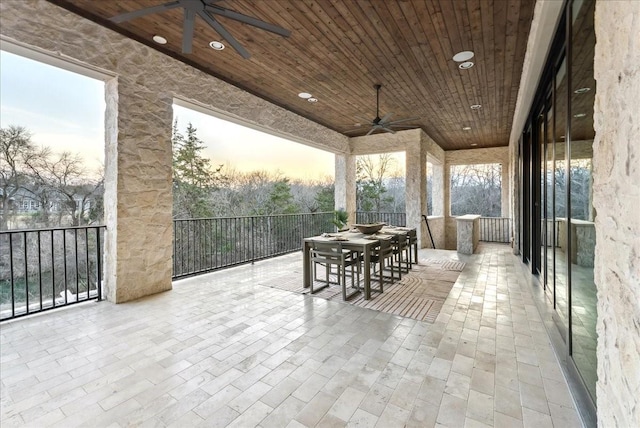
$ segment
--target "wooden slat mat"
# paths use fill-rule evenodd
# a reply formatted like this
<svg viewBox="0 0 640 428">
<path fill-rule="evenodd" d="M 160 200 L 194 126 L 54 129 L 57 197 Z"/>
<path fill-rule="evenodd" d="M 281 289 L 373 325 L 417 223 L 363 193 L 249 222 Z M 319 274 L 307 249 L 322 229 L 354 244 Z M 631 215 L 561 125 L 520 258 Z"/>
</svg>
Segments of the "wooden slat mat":
<svg viewBox="0 0 640 428">
<path fill-rule="evenodd" d="M 438 259 L 424 259 L 408 273 L 403 274 L 401 282 L 396 280 L 394 284 L 385 283 L 384 293 L 373 292 L 371 300 L 365 301 L 362 292 L 354 297 L 348 302 L 355 305 L 422 321 L 434 322 L 443 304 L 464 266 L 464 262 Z M 303 289 L 301 276 L 289 274 L 260 283 L 262 285 L 303 294 L 310 294 L 308 289 Z M 341 289 L 336 283 L 311 296 L 330 300 L 342 301 Z M 378 288 L 377 275 L 372 276 L 372 288 Z M 317 282 L 314 286 L 320 287 L 323 283 Z M 320 271 L 318 277 L 323 277 L 324 273 Z M 347 284 L 351 285 L 351 280 L 347 277 Z M 336 279 L 334 274 L 332 281 Z"/>
</svg>

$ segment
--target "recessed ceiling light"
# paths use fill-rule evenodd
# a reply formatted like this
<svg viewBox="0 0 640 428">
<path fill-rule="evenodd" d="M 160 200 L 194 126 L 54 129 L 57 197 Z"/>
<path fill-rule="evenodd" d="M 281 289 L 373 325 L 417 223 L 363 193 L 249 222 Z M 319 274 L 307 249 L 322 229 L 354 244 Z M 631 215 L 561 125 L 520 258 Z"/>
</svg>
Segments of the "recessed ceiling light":
<svg viewBox="0 0 640 428">
<path fill-rule="evenodd" d="M 311 103 L 317 103 L 318 101 L 318 99 L 313 97 L 309 98 L 306 100 Z"/>
<path fill-rule="evenodd" d="M 161 44 L 163 45 L 167 43 L 167 39 L 163 37 L 158 35 L 154 35 L 152 38 L 153 41 L 159 44 Z"/>
<path fill-rule="evenodd" d="M 453 56 L 453 60 L 457 62 L 464 62 L 469 60 L 474 57 L 474 52 L 472 51 L 463 51 L 459 52 Z"/>
<path fill-rule="evenodd" d="M 578 113 L 573 115 L 574 118 L 582 118 L 586 116 L 586 114 L 584 113 Z"/>
<path fill-rule="evenodd" d="M 469 61 L 461 63 L 458 65 L 459 69 L 463 69 L 463 70 L 472 68 L 474 65 L 474 63 Z"/>
<path fill-rule="evenodd" d="M 575 94 L 582 94 L 587 92 L 591 90 L 591 88 L 587 87 L 582 87 L 584 88 L 580 88 L 574 91 Z"/>
<path fill-rule="evenodd" d="M 469 107 L 473 110 L 477 110 L 481 108 L 483 106 L 479 104 L 475 104 L 477 105 L 472 105 Z"/>
<path fill-rule="evenodd" d="M 304 92 L 302 92 L 298 94 L 299 97 L 304 99 L 308 99 L 312 97 L 312 94 Z"/>
<path fill-rule="evenodd" d="M 564 136 L 566 135 L 562 135 L 558 138 L 563 139 L 567 138 Z"/>
<path fill-rule="evenodd" d="M 462 128 L 462 130 L 467 131 L 471 130 L 472 128 L 468 126 L 466 126 Z"/>
<path fill-rule="evenodd" d="M 224 49 L 225 47 L 225 46 L 222 42 L 216 41 L 211 41 L 209 44 L 209 45 L 212 49 L 217 50 L 219 51 Z"/>
<path fill-rule="evenodd" d="M 471 143 L 470 146 L 476 146 L 479 144 L 475 143 Z"/>
</svg>

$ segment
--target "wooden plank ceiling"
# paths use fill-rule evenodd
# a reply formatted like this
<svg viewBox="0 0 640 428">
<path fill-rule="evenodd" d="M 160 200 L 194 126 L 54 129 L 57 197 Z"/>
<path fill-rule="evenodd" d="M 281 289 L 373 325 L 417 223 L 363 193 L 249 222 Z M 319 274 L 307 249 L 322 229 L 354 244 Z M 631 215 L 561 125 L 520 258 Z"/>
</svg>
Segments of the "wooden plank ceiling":
<svg viewBox="0 0 640 428">
<path fill-rule="evenodd" d="M 392 120 L 416 117 L 420 118 L 405 123 L 411 127 L 420 127 L 445 150 L 505 146 L 508 141 L 535 0 L 222 0 L 214 4 L 290 29 L 292 35 L 288 39 L 224 17 L 218 19 L 252 56 L 245 60 L 230 46 L 220 52 L 211 49 L 208 42 L 225 40 L 200 18 L 196 17 L 192 54 L 182 54 L 183 9 L 178 8 L 115 24 L 107 19 L 119 14 L 161 4 L 169 0 L 48 0 L 54 3 L 128 36 L 274 103 L 348 136 L 366 135 L 370 128 L 366 121 L 374 120 L 376 103 L 374 84 L 382 84 L 380 95 L 380 116 L 393 112 Z M 475 67 L 462 71 L 452 58 L 455 53 L 473 50 Z M 320 101 L 311 104 L 297 96 L 301 92 L 309 92 Z M 158 45 L 151 40 L 154 35 L 161 35 L 169 41 L 166 45 Z M 474 103 L 483 105 L 479 110 L 469 109 Z"/>
</svg>

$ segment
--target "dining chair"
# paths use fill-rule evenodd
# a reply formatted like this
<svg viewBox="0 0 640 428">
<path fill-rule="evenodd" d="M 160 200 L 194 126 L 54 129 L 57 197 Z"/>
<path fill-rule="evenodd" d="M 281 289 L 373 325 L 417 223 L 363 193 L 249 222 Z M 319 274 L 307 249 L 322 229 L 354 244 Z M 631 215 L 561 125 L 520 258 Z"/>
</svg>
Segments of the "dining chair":
<svg viewBox="0 0 640 428">
<path fill-rule="evenodd" d="M 399 279 L 401 279 L 402 272 L 409 272 L 409 250 L 408 239 L 406 234 L 397 234 L 392 237 L 391 242 L 396 264 L 397 262 L 397 270 L 399 274 Z M 394 270 L 396 269 L 394 266 Z"/>
<path fill-rule="evenodd" d="M 395 279 L 394 270 L 394 254 L 391 239 L 387 238 L 381 238 L 379 241 L 379 245 L 373 249 L 370 258 L 370 262 L 373 267 L 373 275 L 375 275 L 377 266 L 379 277 L 379 288 L 377 289 L 371 288 L 372 291 L 377 291 L 382 293 L 384 288 L 384 277 L 383 271 L 388 267 L 391 273 L 390 278 L 390 283 L 393 283 Z M 389 261 L 389 266 L 385 265 L 387 261 Z"/>
<path fill-rule="evenodd" d="M 407 243 L 409 248 L 408 252 L 409 258 L 409 267 L 411 268 L 413 264 L 418 264 L 418 248 L 417 229 L 410 229 L 407 234 Z"/>
<path fill-rule="evenodd" d="M 342 299 L 346 301 L 359 292 L 360 272 L 360 258 L 358 253 L 344 248 L 340 242 L 327 242 L 313 241 L 310 253 L 312 266 L 311 272 L 310 291 L 312 294 L 325 288 L 331 284 L 330 278 L 330 274 L 334 265 L 337 269 L 337 284 L 342 286 Z M 314 281 L 317 280 L 317 265 L 321 265 L 325 267 L 325 285 L 314 290 Z M 357 290 L 347 295 L 347 288 L 346 279 L 347 267 L 351 267 L 351 287 Z"/>
</svg>

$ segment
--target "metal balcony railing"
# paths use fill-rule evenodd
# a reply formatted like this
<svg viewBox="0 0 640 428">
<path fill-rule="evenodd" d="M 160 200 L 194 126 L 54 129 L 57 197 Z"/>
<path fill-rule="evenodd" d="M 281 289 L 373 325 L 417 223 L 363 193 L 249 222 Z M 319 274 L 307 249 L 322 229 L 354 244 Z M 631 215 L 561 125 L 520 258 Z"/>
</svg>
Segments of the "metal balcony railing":
<svg viewBox="0 0 640 428">
<path fill-rule="evenodd" d="M 304 238 L 321 234 L 335 229 L 332 212 L 260 216 L 174 220 L 173 278 L 177 278 L 204 273 L 218 269 L 252 262 L 301 250 Z"/>
<path fill-rule="evenodd" d="M 480 232 L 480 241 L 504 243 L 509 243 L 511 238 L 511 219 L 502 217 L 481 217 L 479 222 Z"/>
<path fill-rule="evenodd" d="M 400 212 L 402 213 L 380 212 L 382 213 L 372 212 L 365 212 L 358 211 L 356 214 L 356 223 L 363 223 L 365 224 L 379 222 L 384 222 L 390 225 L 399 226 L 406 226 L 406 213 Z"/>
<path fill-rule="evenodd" d="M 102 261 L 105 226 L 85 226 L 64 228 L 0 231 L 0 321 L 89 300 L 102 300 Z"/>
<path fill-rule="evenodd" d="M 93 299 L 102 300 L 104 226 L 82 227 L 4 231 L 0 232 L 0 319 L 4 320 Z M 333 223 L 334 212 L 298 214 L 174 220 L 173 261 L 173 279 L 200 274 L 223 268 L 252 262 L 301 250 L 304 238 L 335 230 Z M 361 213 L 357 213 L 357 222 L 364 223 L 381 221 L 400 226 L 405 225 L 405 213 Z"/>
</svg>

